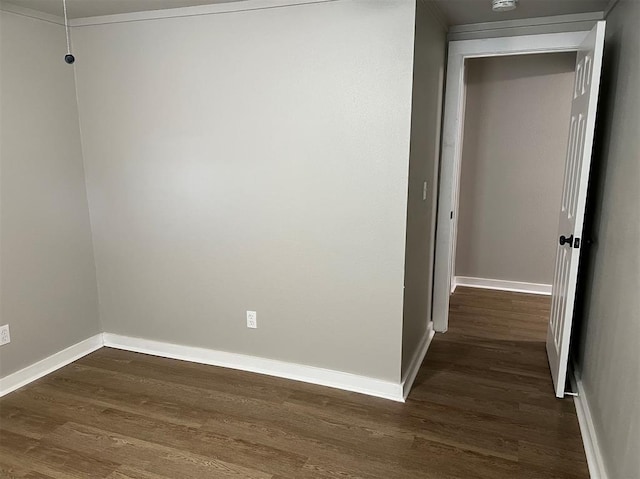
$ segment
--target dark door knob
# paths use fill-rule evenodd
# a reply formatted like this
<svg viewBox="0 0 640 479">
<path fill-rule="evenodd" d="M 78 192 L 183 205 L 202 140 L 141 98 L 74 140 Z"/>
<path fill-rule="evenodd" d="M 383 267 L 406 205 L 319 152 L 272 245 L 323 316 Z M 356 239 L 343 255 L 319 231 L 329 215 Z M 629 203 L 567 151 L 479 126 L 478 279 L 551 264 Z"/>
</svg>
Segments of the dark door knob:
<svg viewBox="0 0 640 479">
<path fill-rule="evenodd" d="M 567 244 L 571 247 L 573 247 L 573 239 L 574 239 L 573 235 L 569 236 L 568 238 L 563 235 L 559 237 L 559 244 L 562 246 L 566 244 Z"/>
</svg>

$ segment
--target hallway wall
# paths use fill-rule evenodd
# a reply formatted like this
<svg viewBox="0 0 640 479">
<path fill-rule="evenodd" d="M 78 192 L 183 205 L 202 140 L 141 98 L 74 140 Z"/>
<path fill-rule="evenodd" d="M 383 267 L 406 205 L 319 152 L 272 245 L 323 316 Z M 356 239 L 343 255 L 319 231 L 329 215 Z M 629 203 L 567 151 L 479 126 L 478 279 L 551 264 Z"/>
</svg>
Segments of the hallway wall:
<svg viewBox="0 0 640 479">
<path fill-rule="evenodd" d="M 576 337 L 576 360 L 600 445 L 609 479 L 631 479 L 640 477 L 640 361 L 639 357 L 640 329 L 640 97 L 638 90 L 640 83 L 640 2 L 633 0 L 620 0 L 608 16 L 603 73 L 594 158 L 593 186 L 588 196 L 594 219 L 585 231 L 595 241 L 584 261 L 585 293 L 577 319 L 580 335 Z"/>
<path fill-rule="evenodd" d="M 411 141 L 409 167 L 404 285 L 402 368 L 403 376 L 407 371 L 412 358 L 425 338 L 431 318 L 432 302 L 431 296 L 433 273 L 438 170 L 439 162 L 442 107 L 446 50 L 446 32 L 438 22 L 426 0 L 418 0 L 416 4 L 416 12 L 411 123 Z M 426 196 L 423 190 L 426 181 Z"/>
<path fill-rule="evenodd" d="M 558 217 L 568 136 L 575 62 L 575 52 L 471 59 L 467 61 L 466 76 L 467 86 L 455 270 L 456 276 L 547 284 L 551 284 L 556 251 Z"/>
</svg>

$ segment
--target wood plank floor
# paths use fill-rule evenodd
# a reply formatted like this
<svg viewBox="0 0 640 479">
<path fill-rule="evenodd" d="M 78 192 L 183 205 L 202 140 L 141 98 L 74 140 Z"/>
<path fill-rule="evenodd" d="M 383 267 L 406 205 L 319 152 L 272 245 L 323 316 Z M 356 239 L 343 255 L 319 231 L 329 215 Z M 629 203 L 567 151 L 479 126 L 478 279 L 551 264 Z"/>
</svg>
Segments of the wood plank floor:
<svg viewBox="0 0 640 479">
<path fill-rule="evenodd" d="M 588 478 L 588 472 L 573 402 L 554 398 L 544 347 L 549 298 L 519 294 L 459 288 L 452 299 L 450 332 L 436 336 L 406 404 L 269 377 L 104 348 L 48 376 L 0 399 L 0 477 L 145 479 L 180 478 L 462 478 Z"/>
</svg>

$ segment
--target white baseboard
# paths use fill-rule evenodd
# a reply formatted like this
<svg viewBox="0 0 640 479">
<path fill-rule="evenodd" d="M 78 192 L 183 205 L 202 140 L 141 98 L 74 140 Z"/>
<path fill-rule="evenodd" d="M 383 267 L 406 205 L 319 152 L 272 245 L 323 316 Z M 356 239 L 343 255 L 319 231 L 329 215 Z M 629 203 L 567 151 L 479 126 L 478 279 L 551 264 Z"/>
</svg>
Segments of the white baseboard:
<svg viewBox="0 0 640 479">
<path fill-rule="evenodd" d="M 575 407 L 583 441 L 588 466 L 591 479 L 608 479 L 608 475 L 605 468 L 603 458 L 597 437 L 594 423 L 588 401 L 588 398 L 579 374 L 575 366 L 570 377 L 573 390 L 578 395 L 574 397 Z"/>
<path fill-rule="evenodd" d="M 333 370 L 240 354 L 161 342 L 106 333 L 96 335 L 50 356 L 32 365 L 0 379 L 0 397 L 28 384 L 104 346 L 136 352 L 263 374 L 335 388 L 396 401 L 404 402 L 433 335 L 433 331 L 431 327 L 412 361 L 406 380 L 399 383 Z"/>
<path fill-rule="evenodd" d="M 104 332 L 104 346 L 163 357 L 241 370 L 320 385 L 402 402 L 404 403 L 403 384 L 339 371 L 240 354 L 196 347 L 178 345 L 169 343 L 124 336 Z"/>
<path fill-rule="evenodd" d="M 459 276 L 455 276 L 452 281 L 452 294 L 457 286 L 509 291 L 542 295 L 551 295 L 552 291 L 552 285 L 548 284 L 533 283 L 513 281 Z"/>
<path fill-rule="evenodd" d="M 409 394 L 418 372 L 427 352 L 431 342 L 435 334 L 433 327 L 433 323 L 429 322 L 427 330 L 421 341 L 419 346 L 414 354 L 406 373 L 402 381 L 402 390 L 403 400 L 407 398 Z"/>
<path fill-rule="evenodd" d="M 67 348 L 46 358 L 18 371 L 0 379 L 0 397 L 5 395 L 38 379 L 102 347 L 103 345 L 103 335 L 100 333 Z"/>
</svg>

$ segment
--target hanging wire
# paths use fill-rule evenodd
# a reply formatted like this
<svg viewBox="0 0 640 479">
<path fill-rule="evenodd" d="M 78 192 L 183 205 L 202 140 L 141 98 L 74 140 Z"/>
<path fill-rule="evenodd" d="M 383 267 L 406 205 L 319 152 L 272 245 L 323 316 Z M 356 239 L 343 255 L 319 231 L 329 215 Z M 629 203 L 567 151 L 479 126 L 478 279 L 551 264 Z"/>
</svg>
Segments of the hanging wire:
<svg viewBox="0 0 640 479">
<path fill-rule="evenodd" d="M 67 49 L 67 53 L 65 56 L 65 62 L 69 64 L 74 63 L 75 59 L 71 52 L 70 39 L 70 35 L 68 21 L 67 9 L 66 0 L 62 0 L 63 2 L 63 6 L 65 26 L 66 39 Z"/>
</svg>

